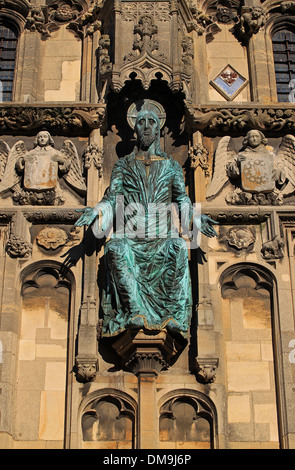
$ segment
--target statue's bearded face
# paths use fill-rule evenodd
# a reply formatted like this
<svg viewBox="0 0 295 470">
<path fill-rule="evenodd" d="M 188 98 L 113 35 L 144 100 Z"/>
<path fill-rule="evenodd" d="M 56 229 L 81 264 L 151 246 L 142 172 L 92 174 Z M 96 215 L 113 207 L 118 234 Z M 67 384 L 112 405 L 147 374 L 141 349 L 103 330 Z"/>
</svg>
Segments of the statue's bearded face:
<svg viewBox="0 0 295 470">
<path fill-rule="evenodd" d="M 136 125 L 136 130 L 141 147 L 145 148 L 149 148 L 158 136 L 159 130 L 159 124 L 156 118 L 152 112 L 148 111 L 144 111 L 138 114 Z"/>
</svg>

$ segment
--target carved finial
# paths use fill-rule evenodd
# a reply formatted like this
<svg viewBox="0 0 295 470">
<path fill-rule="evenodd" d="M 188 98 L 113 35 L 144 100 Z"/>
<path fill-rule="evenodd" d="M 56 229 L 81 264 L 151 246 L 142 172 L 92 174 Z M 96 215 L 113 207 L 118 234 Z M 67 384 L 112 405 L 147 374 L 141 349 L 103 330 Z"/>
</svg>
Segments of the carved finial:
<svg viewBox="0 0 295 470">
<path fill-rule="evenodd" d="M 209 168 L 208 157 L 209 153 L 207 149 L 201 144 L 195 144 L 194 146 L 190 147 L 189 152 L 190 167 L 193 171 L 194 170 L 200 166 L 203 171 L 205 172 L 205 176 L 209 176 Z"/>
<path fill-rule="evenodd" d="M 93 163 L 94 167 L 99 170 L 99 177 L 101 178 L 103 175 L 103 161 L 104 163 L 103 154 L 103 149 L 97 145 L 95 144 L 91 144 L 86 147 L 86 148 L 83 155 L 84 157 L 84 168 L 89 169 Z"/>
</svg>

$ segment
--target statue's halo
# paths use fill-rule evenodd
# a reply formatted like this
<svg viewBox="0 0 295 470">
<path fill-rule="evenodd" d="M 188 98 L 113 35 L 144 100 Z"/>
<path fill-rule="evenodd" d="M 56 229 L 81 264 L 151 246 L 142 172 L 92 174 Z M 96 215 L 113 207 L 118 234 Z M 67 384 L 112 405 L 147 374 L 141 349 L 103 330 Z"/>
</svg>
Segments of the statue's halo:
<svg viewBox="0 0 295 470">
<path fill-rule="evenodd" d="M 127 122 L 133 130 L 135 127 L 137 116 L 140 112 L 144 110 L 148 110 L 152 111 L 156 113 L 160 121 L 160 129 L 164 126 L 166 119 L 166 114 L 164 109 L 162 105 L 155 101 L 148 99 L 140 100 L 135 102 L 131 104 L 127 112 Z"/>
</svg>

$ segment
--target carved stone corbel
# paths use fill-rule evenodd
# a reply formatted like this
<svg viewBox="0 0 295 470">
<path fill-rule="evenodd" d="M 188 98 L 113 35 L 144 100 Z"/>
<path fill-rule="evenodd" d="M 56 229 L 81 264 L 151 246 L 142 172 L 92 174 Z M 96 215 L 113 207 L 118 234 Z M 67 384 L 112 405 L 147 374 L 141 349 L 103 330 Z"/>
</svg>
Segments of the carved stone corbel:
<svg viewBox="0 0 295 470">
<path fill-rule="evenodd" d="M 280 3 L 280 8 L 282 13 L 287 15 L 294 14 L 295 10 L 295 2 L 293 1 L 284 1 Z"/>
<path fill-rule="evenodd" d="M 197 357 L 196 360 L 196 376 L 198 380 L 199 381 L 206 384 L 214 382 L 216 377 L 216 370 L 219 364 L 219 359 L 217 358 L 206 358 Z"/>
<path fill-rule="evenodd" d="M 96 378 L 97 370 L 98 370 L 97 363 L 97 358 L 91 357 L 81 357 L 77 356 L 76 359 L 76 369 L 77 367 L 76 377 L 79 382 L 88 382 L 92 381 Z"/>
<path fill-rule="evenodd" d="M 257 34 L 260 30 L 265 24 L 267 19 L 267 15 L 265 9 L 259 6 L 255 6 L 251 7 L 243 7 L 241 13 L 240 19 L 232 29 L 232 31 L 240 41 L 244 42 L 248 41 L 253 35 Z"/>
<path fill-rule="evenodd" d="M 157 349 L 146 352 L 137 350 L 137 352 L 133 354 L 130 358 L 126 363 L 126 367 L 132 371 L 134 375 L 138 375 L 144 373 L 152 374 L 157 376 L 162 370 L 168 368 L 168 363 L 164 360 L 163 355 L 159 353 Z"/>
<path fill-rule="evenodd" d="M 47 14 L 46 7 L 31 5 L 30 11 L 27 17 L 27 18 L 25 26 L 26 29 L 32 32 L 37 31 L 41 34 L 41 39 L 45 39 L 51 36 L 46 23 L 47 23 L 46 16 Z"/>
<path fill-rule="evenodd" d="M 27 258 L 31 255 L 32 251 L 32 244 L 24 240 L 19 236 L 12 234 L 11 234 L 9 239 L 7 242 L 6 246 L 6 250 L 10 257 L 15 258 Z"/>
<path fill-rule="evenodd" d="M 189 9 L 192 15 L 192 18 L 193 19 L 189 20 L 187 27 L 189 32 L 194 31 L 199 35 L 202 35 L 205 31 L 207 27 L 213 23 L 213 19 L 202 10 L 198 8 L 196 4 L 191 1 L 190 3 L 189 1 Z"/>
<path fill-rule="evenodd" d="M 13 258 L 28 258 L 32 253 L 32 245 L 30 241 L 30 236 L 29 234 L 27 221 L 21 212 L 17 212 L 11 219 L 10 232 L 9 238 L 6 244 L 6 250 L 9 256 Z"/>
<path fill-rule="evenodd" d="M 76 377 L 78 381 L 87 382 L 92 381 L 96 378 L 96 374 L 98 370 L 98 358 L 97 354 L 98 348 L 98 328 L 97 321 L 98 309 L 96 301 L 89 296 L 82 303 L 80 310 L 81 322 L 78 333 L 78 354 L 75 359 L 76 373 Z"/>
</svg>

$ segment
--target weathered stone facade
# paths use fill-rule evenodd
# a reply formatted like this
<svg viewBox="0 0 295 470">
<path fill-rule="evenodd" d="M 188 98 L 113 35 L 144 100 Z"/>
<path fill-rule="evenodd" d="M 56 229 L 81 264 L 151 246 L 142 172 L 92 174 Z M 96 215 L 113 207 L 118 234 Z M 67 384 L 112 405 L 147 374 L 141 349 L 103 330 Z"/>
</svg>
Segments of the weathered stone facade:
<svg viewBox="0 0 295 470">
<path fill-rule="evenodd" d="M 283 28 L 295 31 L 295 3 L 272 0 L 133 0 L 84 0 L 54 1 L 0 0 L 0 25 L 14 25 L 18 40 L 12 100 L 0 104 L 0 448 L 81 449 L 244 449 L 295 448 L 295 419 L 294 398 L 295 376 L 294 267 L 295 202 L 295 104 L 278 101 L 272 35 Z M 102 197 L 109 184 L 112 167 L 117 159 L 131 152 L 135 139 L 126 117 L 130 104 L 148 97 L 164 106 L 166 118 L 161 137 L 162 148 L 181 164 L 190 200 L 201 203 L 201 211 L 217 221 L 218 238 L 201 238 L 200 248 L 189 251 L 194 304 L 188 343 L 166 332 L 128 332 L 115 339 L 101 337 L 100 297 L 104 274 L 103 240 L 96 240 L 91 231 L 73 226 L 80 215 L 76 210 L 95 205 Z M 259 145 L 250 142 L 251 131 L 259 131 Z M 240 166 L 241 153 L 247 155 Z"/>
</svg>

